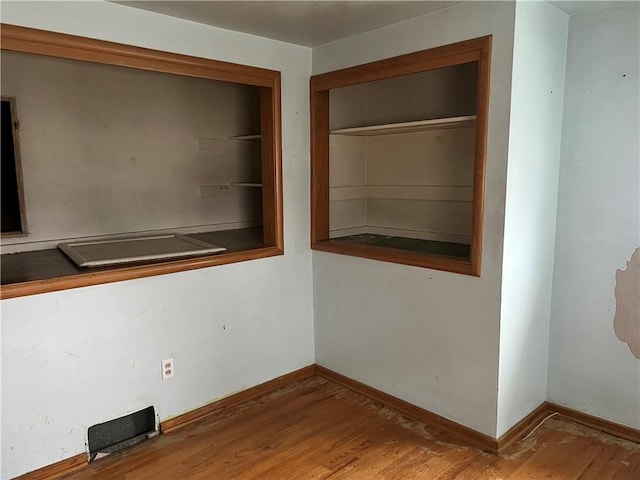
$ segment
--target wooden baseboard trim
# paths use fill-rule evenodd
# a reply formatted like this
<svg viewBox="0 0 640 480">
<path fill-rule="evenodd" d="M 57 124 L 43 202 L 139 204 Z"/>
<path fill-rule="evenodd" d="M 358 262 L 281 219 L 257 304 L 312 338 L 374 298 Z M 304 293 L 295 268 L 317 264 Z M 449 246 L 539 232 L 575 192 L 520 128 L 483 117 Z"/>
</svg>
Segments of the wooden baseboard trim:
<svg viewBox="0 0 640 480">
<path fill-rule="evenodd" d="M 85 467 L 88 463 L 88 458 L 86 454 L 82 453 L 61 461 L 24 474 L 13 479 L 16 480 L 53 480 L 61 478 Z"/>
<path fill-rule="evenodd" d="M 486 451 L 497 454 L 499 447 L 497 440 L 450 420 L 433 413 L 393 396 L 316 364 L 316 375 L 341 385 L 366 397 L 377 403 L 385 405 L 411 417 L 423 422 L 433 429 L 450 436 L 469 445 L 478 447 Z"/>
<path fill-rule="evenodd" d="M 565 418 L 574 422 L 606 433 L 633 442 L 640 443 L 640 430 L 610 421 L 559 405 L 547 401 L 546 405 L 549 413 L 557 413 Z"/>
<path fill-rule="evenodd" d="M 246 401 L 255 399 L 296 382 L 316 375 L 343 386 L 368 398 L 377 403 L 382 404 L 423 422 L 433 429 L 468 444 L 498 455 L 515 443 L 521 440 L 550 415 L 556 413 L 571 421 L 629 441 L 640 443 L 640 430 L 600 418 L 549 402 L 544 402 L 514 426 L 497 440 L 464 426 L 326 368 L 319 365 L 310 365 L 186 413 L 161 422 L 160 427 L 162 433 L 169 433 L 225 409 Z M 87 455 L 83 453 L 14 478 L 14 480 L 53 480 L 61 478 L 87 466 Z"/>
<path fill-rule="evenodd" d="M 169 419 L 165 420 L 160 423 L 160 431 L 164 434 L 169 433 L 232 406 L 267 394 L 298 381 L 314 376 L 316 369 L 316 365 L 310 365 L 287 374 L 213 402 L 204 406 Z"/>
<path fill-rule="evenodd" d="M 531 412 L 524 418 L 496 440 L 488 436 L 390 395 L 319 365 L 316 365 L 316 375 L 323 377 L 367 397 L 376 402 L 387 406 L 423 422 L 433 429 L 462 441 L 471 446 L 475 446 L 495 454 L 500 454 L 514 444 L 522 440 L 542 422 L 551 415 L 556 413 L 571 421 L 609 434 L 630 441 L 640 443 L 640 430 L 612 422 L 548 402 L 544 402 Z"/>
<path fill-rule="evenodd" d="M 257 398 L 298 381 L 315 376 L 316 365 L 310 365 L 237 393 L 207 405 L 161 422 L 160 427 L 161 433 L 169 433 L 192 423 L 203 419 L 207 416 L 248 400 Z M 85 467 L 89 464 L 87 454 L 83 453 L 14 478 L 13 480 L 54 480 L 59 479 Z"/>
<path fill-rule="evenodd" d="M 512 445 L 522 440 L 552 413 L 549 409 L 547 402 L 544 402 L 536 408 L 515 425 L 512 427 L 497 440 L 498 449 L 498 453 L 501 454 Z"/>
</svg>

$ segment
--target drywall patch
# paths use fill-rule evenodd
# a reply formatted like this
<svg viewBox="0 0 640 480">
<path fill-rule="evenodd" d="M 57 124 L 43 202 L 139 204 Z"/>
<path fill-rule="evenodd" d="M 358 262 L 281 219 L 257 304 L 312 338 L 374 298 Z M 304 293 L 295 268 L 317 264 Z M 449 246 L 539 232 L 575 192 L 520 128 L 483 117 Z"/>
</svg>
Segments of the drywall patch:
<svg viewBox="0 0 640 480">
<path fill-rule="evenodd" d="M 637 248 L 627 263 L 627 268 L 624 270 L 617 269 L 616 274 L 616 285 L 615 289 L 616 307 L 616 311 L 613 324 L 615 333 L 619 339 L 627 344 L 635 358 L 640 359 L 640 248 Z"/>
</svg>

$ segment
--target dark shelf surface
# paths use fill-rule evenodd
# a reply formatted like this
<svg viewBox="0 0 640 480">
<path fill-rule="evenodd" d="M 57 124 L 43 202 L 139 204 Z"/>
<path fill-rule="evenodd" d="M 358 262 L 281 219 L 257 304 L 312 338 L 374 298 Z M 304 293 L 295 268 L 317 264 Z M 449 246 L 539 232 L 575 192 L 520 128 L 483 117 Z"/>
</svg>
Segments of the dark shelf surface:
<svg viewBox="0 0 640 480">
<path fill-rule="evenodd" d="M 57 278 L 102 271 L 117 270 L 127 266 L 164 263 L 171 260 L 163 261 L 141 262 L 123 265 L 93 268 L 84 268 L 78 267 L 62 252 L 58 248 L 10 254 L 0 255 L 0 276 L 2 285 Z M 225 247 L 227 251 L 220 254 L 242 251 L 265 247 L 262 241 L 262 227 L 208 232 L 187 235 L 194 238 Z"/>
<path fill-rule="evenodd" d="M 465 244 L 427 240 L 365 233 L 363 234 L 351 235 L 343 237 L 334 238 L 330 241 L 338 241 L 351 244 L 356 244 L 376 246 L 417 252 L 456 257 L 469 260 L 470 254 L 470 246 Z"/>
</svg>

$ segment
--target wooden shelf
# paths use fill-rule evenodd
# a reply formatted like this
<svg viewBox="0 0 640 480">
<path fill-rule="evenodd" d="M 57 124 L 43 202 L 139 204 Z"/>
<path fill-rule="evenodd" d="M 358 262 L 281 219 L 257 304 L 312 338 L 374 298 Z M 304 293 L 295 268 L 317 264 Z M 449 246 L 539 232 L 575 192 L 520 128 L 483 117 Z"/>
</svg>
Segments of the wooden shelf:
<svg viewBox="0 0 640 480">
<path fill-rule="evenodd" d="M 244 135 L 229 137 L 230 140 L 243 141 L 256 141 L 261 139 L 261 135 L 259 134 L 254 134 L 252 135 Z"/>
<path fill-rule="evenodd" d="M 217 184 L 200 185 L 200 187 L 220 187 L 224 188 L 235 187 L 253 187 L 258 188 L 262 187 L 262 183 L 248 182 L 229 182 L 231 183 Z"/>
<path fill-rule="evenodd" d="M 357 127 L 337 129 L 331 130 L 330 133 L 336 135 L 370 136 L 418 132 L 440 129 L 458 128 L 475 126 L 476 120 L 476 115 L 463 116 L 408 122 Z"/>
<path fill-rule="evenodd" d="M 239 187 L 247 187 L 260 188 L 262 187 L 262 183 L 242 182 L 234 182 L 229 184 L 229 185 Z"/>
</svg>

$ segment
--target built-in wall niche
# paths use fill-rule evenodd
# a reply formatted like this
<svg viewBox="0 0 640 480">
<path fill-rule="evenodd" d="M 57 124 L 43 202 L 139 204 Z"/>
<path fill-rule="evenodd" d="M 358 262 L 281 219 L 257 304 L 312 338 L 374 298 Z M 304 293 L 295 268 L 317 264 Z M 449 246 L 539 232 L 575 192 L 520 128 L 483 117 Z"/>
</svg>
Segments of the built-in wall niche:
<svg viewBox="0 0 640 480">
<path fill-rule="evenodd" d="M 4 25 L 2 29 L 2 96 L 15 99 L 21 155 L 25 214 L 30 230 L 23 236 L 2 238 L 2 297 L 14 296 L 278 255 L 283 252 L 280 149 L 280 72 Z M 122 240 L 108 245 L 111 254 L 120 244 L 135 252 L 133 265 L 90 270 L 78 267 L 56 247 L 60 244 L 89 248 L 87 242 Z M 198 248 L 169 253 L 172 260 L 139 263 L 148 257 L 138 254 L 144 243 L 129 239 L 152 238 L 156 245 L 190 241 Z M 103 259 L 85 265 L 104 265 Z M 200 248 L 207 243 L 221 248 Z"/>
<path fill-rule="evenodd" d="M 476 275 L 480 274 L 490 43 L 490 36 L 312 77 L 311 83 L 312 123 L 312 247 L 319 250 Z"/>
</svg>

